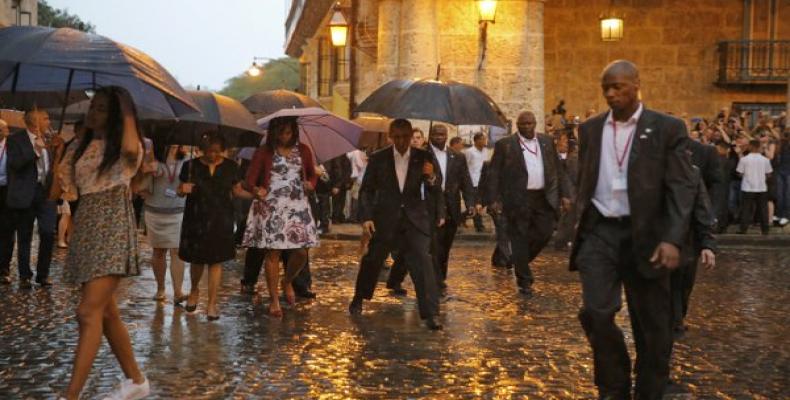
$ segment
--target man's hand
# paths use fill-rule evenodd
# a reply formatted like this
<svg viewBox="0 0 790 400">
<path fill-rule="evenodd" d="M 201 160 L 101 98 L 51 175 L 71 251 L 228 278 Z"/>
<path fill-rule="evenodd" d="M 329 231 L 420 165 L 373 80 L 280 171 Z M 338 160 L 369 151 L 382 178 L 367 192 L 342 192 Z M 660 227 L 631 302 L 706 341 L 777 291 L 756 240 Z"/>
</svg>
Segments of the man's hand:
<svg viewBox="0 0 790 400">
<path fill-rule="evenodd" d="M 711 270 L 715 268 L 715 264 L 716 260 L 715 253 L 709 249 L 702 249 L 700 256 L 700 262 L 706 270 Z"/>
<path fill-rule="evenodd" d="M 572 207 L 571 199 L 564 197 L 560 199 L 560 205 L 561 211 L 566 213 L 570 211 Z"/>
<path fill-rule="evenodd" d="M 188 183 L 183 183 L 179 185 L 178 190 L 179 193 L 183 195 L 187 195 L 193 193 L 195 185 L 194 183 L 190 183 L 186 182 Z"/>
<path fill-rule="evenodd" d="M 495 202 L 488 206 L 489 211 L 493 213 L 494 214 L 501 214 L 502 212 L 502 206 L 501 202 Z"/>
<path fill-rule="evenodd" d="M 310 192 L 314 191 L 314 188 L 311 182 L 309 182 L 305 181 L 303 185 L 306 192 Z"/>
<path fill-rule="evenodd" d="M 439 220 L 437 224 L 437 227 L 441 227 L 444 226 L 445 222 L 446 222 L 444 218 L 443 218 L 439 219 Z"/>
<path fill-rule="evenodd" d="M 333 195 L 337 195 L 339 192 L 340 191 L 339 188 L 332 188 L 331 190 L 331 194 Z"/>
<path fill-rule="evenodd" d="M 665 242 L 660 242 L 649 261 L 654 263 L 656 269 L 663 267 L 672 270 L 678 267 L 679 263 L 679 248 L 672 244 Z"/>
<path fill-rule="evenodd" d="M 375 233 L 375 229 L 374 222 L 371 220 L 367 220 L 369 221 L 365 221 L 362 223 L 363 233 L 367 234 L 370 238 Z"/>
</svg>

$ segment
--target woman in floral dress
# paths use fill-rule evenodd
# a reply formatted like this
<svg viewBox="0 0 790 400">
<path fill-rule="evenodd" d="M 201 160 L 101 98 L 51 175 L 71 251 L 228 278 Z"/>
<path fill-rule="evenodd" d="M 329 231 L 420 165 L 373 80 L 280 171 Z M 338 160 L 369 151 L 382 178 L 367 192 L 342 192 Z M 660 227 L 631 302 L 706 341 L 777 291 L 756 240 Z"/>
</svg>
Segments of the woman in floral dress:
<svg viewBox="0 0 790 400">
<path fill-rule="evenodd" d="M 308 200 L 307 192 L 314 190 L 317 178 L 312 153 L 308 147 L 300 143 L 298 137 L 299 129 L 296 118 L 290 117 L 274 118 L 270 123 L 266 144 L 257 150 L 251 163 L 246 179 L 248 187 L 252 188 L 256 198 L 251 206 L 243 242 L 244 247 L 266 249 L 265 266 L 267 285 L 271 299 L 268 313 L 275 317 L 282 317 L 282 312 L 279 302 L 278 283 L 281 254 L 282 250 L 289 250 L 289 255 L 282 281 L 282 287 L 289 305 L 295 303 L 295 295 L 292 282 L 307 261 L 307 249 L 318 246 L 318 236 Z"/>
</svg>

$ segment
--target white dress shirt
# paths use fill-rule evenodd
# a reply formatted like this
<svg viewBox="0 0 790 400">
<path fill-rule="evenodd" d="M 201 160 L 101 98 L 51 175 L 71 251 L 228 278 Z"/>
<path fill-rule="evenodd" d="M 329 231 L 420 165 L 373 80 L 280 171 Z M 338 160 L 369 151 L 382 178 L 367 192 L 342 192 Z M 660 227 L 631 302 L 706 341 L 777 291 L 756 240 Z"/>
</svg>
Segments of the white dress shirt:
<svg viewBox="0 0 790 400">
<path fill-rule="evenodd" d="M 411 151 L 411 148 L 407 149 L 406 153 L 402 155 L 398 151 L 395 146 L 393 146 L 394 160 L 395 167 L 399 188 L 401 193 L 403 193 L 407 176 L 408 170 Z"/>
<path fill-rule="evenodd" d="M 432 145 L 431 146 L 436 157 L 440 168 L 442 180 L 442 189 L 445 190 L 445 185 L 447 178 L 447 169 L 448 155 L 446 145 L 444 149 L 440 149 Z"/>
<path fill-rule="evenodd" d="M 47 174 L 48 170 L 49 160 L 48 153 L 46 149 L 42 149 L 39 151 L 36 146 L 37 135 L 27 130 L 27 133 L 32 146 L 37 156 L 36 162 L 37 174 L 37 182 L 43 183 Z"/>
<path fill-rule="evenodd" d="M 478 187 L 484 163 L 490 159 L 490 153 L 489 149 L 485 147 L 481 150 L 478 149 L 474 146 L 464 150 L 468 167 L 471 177 L 472 182 L 474 187 Z"/>
<path fill-rule="evenodd" d="M 545 178 L 542 154 L 539 141 L 536 134 L 532 139 L 528 139 L 522 136 L 518 132 L 518 136 L 528 175 L 527 190 L 542 190 L 545 186 Z"/>
<path fill-rule="evenodd" d="M 769 159 L 758 153 L 750 153 L 740 159 L 735 171 L 743 175 L 742 179 L 741 188 L 742 192 L 756 193 L 767 192 L 767 175 L 773 172 Z"/>
<path fill-rule="evenodd" d="M 641 102 L 636 112 L 625 122 L 614 121 L 611 110 L 608 115 L 603 128 L 601 144 L 601 150 L 598 179 L 592 201 L 600 213 L 606 217 L 621 217 L 630 215 L 630 207 L 627 189 L 627 180 L 628 162 L 633 141 L 635 140 L 637 124 L 643 110 Z"/>
</svg>

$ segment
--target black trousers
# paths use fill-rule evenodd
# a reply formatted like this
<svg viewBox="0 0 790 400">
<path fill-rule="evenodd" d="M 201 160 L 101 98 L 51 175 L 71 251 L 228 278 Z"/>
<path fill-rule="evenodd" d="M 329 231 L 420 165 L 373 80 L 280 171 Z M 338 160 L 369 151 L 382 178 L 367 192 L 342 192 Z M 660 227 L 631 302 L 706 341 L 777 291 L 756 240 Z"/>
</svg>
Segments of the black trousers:
<svg viewBox="0 0 790 400">
<path fill-rule="evenodd" d="M 480 232 L 484 231 L 483 217 L 481 213 L 476 213 L 472 219 L 473 219 L 474 226 L 476 230 L 476 231 Z M 480 196 L 479 188 L 475 186 L 474 190 L 476 194 L 476 200 L 478 203 L 482 203 Z M 469 204 L 466 208 L 470 208 Z"/>
<path fill-rule="evenodd" d="M 341 188 L 338 193 L 332 196 L 332 221 L 336 223 L 341 223 L 345 222 L 346 218 L 344 212 L 346 201 L 346 196 L 347 190 Z"/>
<path fill-rule="evenodd" d="M 325 230 L 329 228 L 330 217 L 331 209 L 331 194 L 327 193 L 320 193 L 316 195 L 316 208 L 313 214 L 317 217 L 319 223 L 319 227 Z"/>
<path fill-rule="evenodd" d="M 512 259 L 515 266 L 514 270 L 518 286 L 524 288 L 530 287 L 535 280 L 529 265 L 538 255 L 549 242 L 556 226 L 556 213 L 546 199 L 543 190 L 537 191 L 528 191 L 526 211 L 518 215 L 507 215 L 507 231 L 511 243 Z"/>
<path fill-rule="evenodd" d="M 233 201 L 236 229 L 234 233 L 234 241 L 237 246 L 242 243 L 250 207 L 252 203 L 252 200 L 238 198 L 234 198 Z"/>
<path fill-rule="evenodd" d="M 581 280 L 583 306 L 578 316 L 593 351 L 596 386 L 602 396 L 609 395 L 617 399 L 630 399 L 631 381 L 631 363 L 622 331 L 615 323 L 615 316 L 622 306 L 621 294 L 624 286 L 637 354 L 635 366 L 637 399 L 661 399 L 669 377 L 669 365 L 673 341 L 671 329 L 672 316 L 669 274 L 656 279 L 645 279 L 637 270 L 630 221 L 620 221 L 598 217 L 582 234 L 582 242 L 576 258 Z"/>
<path fill-rule="evenodd" d="M 501 267 L 509 267 L 512 263 L 512 249 L 510 239 L 507 232 L 507 219 L 502 213 L 490 213 L 494 225 L 496 240 L 497 243 L 491 258 L 492 266 Z"/>
<path fill-rule="evenodd" d="M 767 204 L 768 200 L 767 192 L 745 192 L 741 191 L 741 198 L 740 231 L 745 232 L 754 220 L 754 215 L 756 210 L 760 223 L 762 233 L 768 233 L 769 229 L 768 212 Z"/>
<path fill-rule="evenodd" d="M 10 272 L 10 263 L 13 251 L 15 236 L 15 232 L 13 220 L 14 216 L 10 209 L 6 206 L 7 186 L 0 186 L 0 276 L 7 276 Z"/>
<path fill-rule="evenodd" d="M 689 257 L 683 261 L 681 265 L 671 273 L 671 285 L 672 303 L 673 325 L 673 329 L 682 329 L 684 325 L 684 320 L 688 311 L 690 295 L 693 289 L 697 272 L 699 259 L 696 255 L 693 257 Z"/>
<path fill-rule="evenodd" d="M 36 273 L 36 281 L 40 282 L 48 278 L 55 237 L 57 217 L 56 203 L 48 198 L 48 194 L 40 183 L 36 188 L 31 207 L 24 209 L 11 209 L 13 228 L 17 232 L 18 246 L 18 266 L 20 279 L 33 278 L 33 273 L 30 267 L 31 252 L 34 223 L 38 222 L 39 243 Z"/>
<path fill-rule="evenodd" d="M 443 226 L 436 228 L 435 239 L 435 266 L 437 273 L 437 283 L 442 290 L 447 287 L 446 282 L 448 271 L 449 256 L 458 228 L 459 222 L 448 215 Z"/>
<path fill-rule="evenodd" d="M 362 258 L 356 282 L 354 299 L 371 299 L 374 293 L 380 271 L 386 258 L 393 249 L 397 249 L 398 253 L 412 278 L 415 287 L 420 317 L 425 319 L 439 314 L 439 297 L 435 271 L 430 253 L 431 238 L 416 228 L 401 209 L 397 225 L 393 227 L 378 227 L 369 244 L 368 251 Z"/>
<path fill-rule="evenodd" d="M 243 276 L 241 283 L 245 285 L 255 286 L 257 284 L 262 266 L 265 258 L 266 249 L 256 248 L 248 248 L 245 255 L 245 260 Z M 303 294 L 310 290 L 312 282 L 309 257 L 309 250 L 306 264 L 292 282 L 294 290 L 297 294 Z M 289 251 L 286 250 L 281 252 L 281 259 L 285 265 L 288 261 Z"/>
</svg>

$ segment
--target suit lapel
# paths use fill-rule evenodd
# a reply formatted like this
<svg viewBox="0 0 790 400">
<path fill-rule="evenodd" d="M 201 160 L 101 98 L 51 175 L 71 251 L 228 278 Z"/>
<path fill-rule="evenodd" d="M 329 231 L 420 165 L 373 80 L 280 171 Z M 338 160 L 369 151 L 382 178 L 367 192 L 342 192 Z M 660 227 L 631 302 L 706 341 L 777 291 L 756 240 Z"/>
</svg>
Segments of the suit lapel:
<svg viewBox="0 0 790 400">
<path fill-rule="evenodd" d="M 640 157 L 641 149 L 642 145 L 648 143 L 650 139 L 650 135 L 654 134 L 655 128 L 654 124 L 655 114 L 649 110 L 643 109 L 642 113 L 638 122 L 634 135 L 629 153 L 629 158 L 628 163 L 629 171 L 635 160 Z"/>
<path fill-rule="evenodd" d="M 413 149 L 411 149 L 410 158 L 409 158 L 407 174 L 404 187 L 404 194 L 407 188 L 412 186 L 409 185 L 419 185 L 419 179 L 422 174 L 422 170 L 419 157 L 417 156 L 417 152 Z"/>
<path fill-rule="evenodd" d="M 540 147 L 542 162 L 543 162 L 544 176 L 549 176 L 548 172 L 549 165 L 551 165 L 547 157 L 548 139 L 545 137 L 536 134 Z"/>
<path fill-rule="evenodd" d="M 519 160 L 519 169 L 528 180 L 528 171 L 526 165 L 526 160 L 524 156 L 524 151 L 522 147 L 521 137 L 518 131 L 513 135 L 513 142 L 512 144 L 517 155 L 516 159 Z"/>
<path fill-rule="evenodd" d="M 391 172 L 384 175 L 391 177 L 389 185 L 394 185 L 395 192 L 400 192 L 400 189 L 398 181 L 397 172 L 395 165 L 394 152 L 394 147 L 390 146 L 387 152 L 386 156 L 384 157 L 385 161 L 385 169 Z"/>
</svg>

